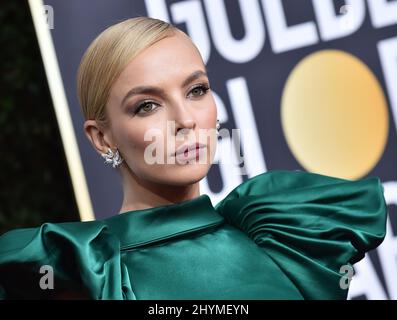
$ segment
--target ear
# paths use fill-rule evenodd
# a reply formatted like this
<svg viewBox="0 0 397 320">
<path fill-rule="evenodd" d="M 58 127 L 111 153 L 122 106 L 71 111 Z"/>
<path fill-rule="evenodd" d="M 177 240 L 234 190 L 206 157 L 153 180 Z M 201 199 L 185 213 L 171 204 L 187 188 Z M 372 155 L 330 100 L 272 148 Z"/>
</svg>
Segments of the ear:
<svg viewBox="0 0 397 320">
<path fill-rule="evenodd" d="M 107 153 L 109 147 L 113 150 L 112 146 L 112 142 L 110 138 L 108 137 L 108 133 L 104 131 L 104 128 L 98 124 L 95 120 L 86 120 L 84 124 L 84 130 L 86 135 L 88 139 L 91 143 L 96 151 L 100 154 Z"/>
</svg>

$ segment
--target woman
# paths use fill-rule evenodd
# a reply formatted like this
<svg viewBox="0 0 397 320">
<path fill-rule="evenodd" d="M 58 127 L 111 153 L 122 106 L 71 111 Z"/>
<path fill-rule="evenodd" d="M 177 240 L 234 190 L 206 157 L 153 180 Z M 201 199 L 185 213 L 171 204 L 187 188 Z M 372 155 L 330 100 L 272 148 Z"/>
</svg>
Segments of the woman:
<svg viewBox="0 0 397 320">
<path fill-rule="evenodd" d="M 253 177 L 239 185 L 214 207 L 207 194 L 200 195 L 199 182 L 209 171 L 216 148 L 216 124 L 217 112 L 203 61 L 198 50 L 186 34 L 164 21 L 139 16 L 114 25 L 97 37 L 87 50 L 80 65 L 78 79 L 78 93 L 85 120 L 85 133 L 97 152 L 121 174 L 124 196 L 119 215 L 98 221 L 51 224 L 47 223 L 37 228 L 13 230 L 0 237 L 0 286 L 3 298 L 78 298 L 101 299 L 346 299 L 350 275 L 340 271 L 363 258 L 366 252 L 378 246 L 385 237 L 386 205 L 380 180 L 376 177 L 353 181 L 308 172 L 273 170 Z"/>
</svg>

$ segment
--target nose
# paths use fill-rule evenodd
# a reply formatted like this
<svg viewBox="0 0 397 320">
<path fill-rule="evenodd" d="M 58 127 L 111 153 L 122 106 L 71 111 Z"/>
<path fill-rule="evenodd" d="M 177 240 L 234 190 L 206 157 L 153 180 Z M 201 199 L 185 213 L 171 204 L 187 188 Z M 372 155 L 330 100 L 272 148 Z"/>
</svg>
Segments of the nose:
<svg viewBox="0 0 397 320">
<path fill-rule="evenodd" d="M 191 119 L 184 119 L 181 121 L 176 121 L 175 125 L 176 131 L 176 135 L 188 135 L 191 129 L 193 129 L 194 132 L 195 125 L 195 121 Z"/>
<path fill-rule="evenodd" d="M 174 105 L 173 112 L 173 116 L 170 118 L 175 121 L 175 135 L 189 135 L 189 132 L 194 130 L 196 126 L 196 122 L 192 114 L 188 111 L 188 107 L 186 104 L 179 102 L 181 103 L 175 103 Z"/>
</svg>

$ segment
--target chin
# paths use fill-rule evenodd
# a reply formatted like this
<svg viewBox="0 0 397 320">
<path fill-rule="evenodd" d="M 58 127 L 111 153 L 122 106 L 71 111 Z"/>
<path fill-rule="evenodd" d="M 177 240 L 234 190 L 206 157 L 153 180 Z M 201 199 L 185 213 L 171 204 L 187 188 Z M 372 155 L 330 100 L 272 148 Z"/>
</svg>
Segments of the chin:
<svg viewBox="0 0 397 320">
<path fill-rule="evenodd" d="M 167 184 L 179 186 L 192 184 L 197 182 L 204 178 L 208 174 L 209 168 L 209 164 L 187 164 L 185 165 L 181 165 L 173 166 L 173 168 L 165 169 L 162 176 L 161 180 Z"/>
</svg>

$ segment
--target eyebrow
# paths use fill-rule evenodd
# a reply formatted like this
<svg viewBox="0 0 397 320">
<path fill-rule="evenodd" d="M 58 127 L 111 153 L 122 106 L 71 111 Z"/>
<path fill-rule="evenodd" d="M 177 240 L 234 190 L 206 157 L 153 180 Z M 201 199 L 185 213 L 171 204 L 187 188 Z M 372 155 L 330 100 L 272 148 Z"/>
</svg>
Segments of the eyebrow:
<svg viewBox="0 0 397 320">
<path fill-rule="evenodd" d="M 145 94 L 152 94 L 161 96 L 165 96 L 166 94 L 164 90 L 158 87 L 152 86 L 139 86 L 134 88 L 133 88 L 127 92 L 127 93 L 124 97 L 121 103 L 121 106 L 123 106 L 126 100 L 132 96 L 134 95 Z M 207 73 L 201 70 L 197 70 L 190 75 L 183 81 L 182 86 L 183 87 L 187 85 L 193 81 L 203 76 L 207 76 Z"/>
</svg>

